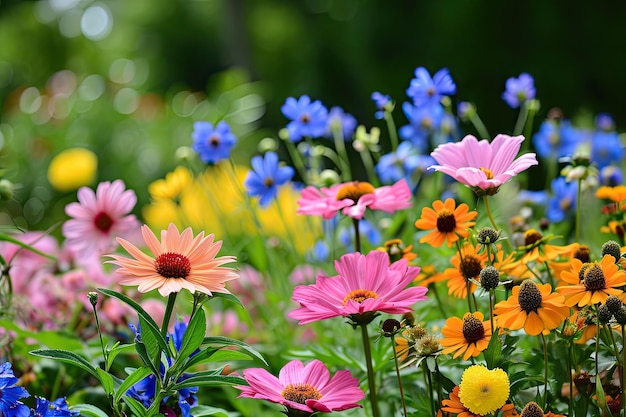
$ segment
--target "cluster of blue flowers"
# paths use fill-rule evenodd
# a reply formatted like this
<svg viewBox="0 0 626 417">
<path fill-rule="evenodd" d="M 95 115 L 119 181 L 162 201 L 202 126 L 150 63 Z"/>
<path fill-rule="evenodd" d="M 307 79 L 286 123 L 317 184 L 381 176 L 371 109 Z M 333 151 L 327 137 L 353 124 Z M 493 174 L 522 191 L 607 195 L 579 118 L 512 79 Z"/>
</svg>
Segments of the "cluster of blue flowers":
<svg viewBox="0 0 626 417">
<path fill-rule="evenodd" d="M 8 361 L 0 365 L 0 416 L 7 417 L 74 417 L 80 414 L 78 411 L 70 411 L 65 398 L 60 398 L 52 402 L 40 397 L 36 397 L 36 407 L 31 409 L 20 400 L 31 396 L 25 388 L 17 385 L 19 379 L 13 374 L 12 366 Z"/>
</svg>

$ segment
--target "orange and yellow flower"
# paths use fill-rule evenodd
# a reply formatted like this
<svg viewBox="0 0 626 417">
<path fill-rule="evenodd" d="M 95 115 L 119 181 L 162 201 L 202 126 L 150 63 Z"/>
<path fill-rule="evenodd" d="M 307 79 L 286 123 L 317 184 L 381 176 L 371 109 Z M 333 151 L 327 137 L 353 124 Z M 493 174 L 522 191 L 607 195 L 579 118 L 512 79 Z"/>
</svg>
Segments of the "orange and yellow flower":
<svg viewBox="0 0 626 417">
<path fill-rule="evenodd" d="M 571 259 L 571 269 L 561 272 L 561 279 L 570 285 L 559 286 L 556 291 L 565 296 L 565 304 L 568 306 L 574 306 L 583 307 L 605 302 L 609 295 L 621 296 L 624 292 L 618 288 L 626 285 L 626 273 L 615 264 L 615 258 L 607 253 L 600 262 L 584 263 L 580 260 L 575 258 Z"/>
<path fill-rule="evenodd" d="M 525 245 L 518 249 L 524 250 L 520 260 L 524 265 L 534 261 L 541 263 L 553 260 L 572 251 L 578 243 L 574 243 L 565 246 L 551 245 L 547 243 L 551 240 L 551 236 L 545 237 L 538 231 L 534 229 L 529 229 L 524 234 Z"/>
<path fill-rule="evenodd" d="M 474 413 L 467 408 L 461 401 L 459 397 L 459 386 L 455 386 L 453 390 L 449 395 L 449 399 L 442 400 L 442 407 L 439 412 L 444 411 L 453 414 L 458 415 L 458 417 L 483 417 L 482 415 Z M 519 415 L 512 403 L 507 403 L 499 410 L 502 411 L 501 417 L 518 417 Z"/>
<path fill-rule="evenodd" d="M 444 274 L 447 279 L 448 293 L 457 298 L 463 298 L 467 297 L 468 285 L 471 293 L 475 293 L 474 292 L 478 286 L 469 279 L 478 280 L 480 272 L 484 267 L 487 260 L 487 251 L 479 255 L 477 247 L 466 241 L 459 253 L 452 257 L 451 262 L 454 268 L 449 268 L 444 271 Z"/>
<path fill-rule="evenodd" d="M 497 318 L 498 326 L 511 330 L 515 330 L 523 328 L 526 333 L 533 336 L 543 333 L 545 334 L 559 326 L 569 315 L 569 308 L 563 302 L 565 297 L 560 294 L 551 292 L 552 288 L 550 284 L 537 284 L 530 280 L 524 280 L 521 285 L 513 287 L 511 296 L 505 301 L 498 302 L 495 307 L 494 314 Z"/>
<path fill-rule="evenodd" d="M 462 320 L 457 317 L 448 318 L 442 329 L 443 338 L 440 343 L 444 349 L 441 353 L 446 354 L 454 352 L 453 358 L 456 358 L 462 354 L 464 360 L 477 356 L 488 347 L 492 332 L 490 321 L 484 321 L 484 315 L 479 311 L 472 313 L 469 312 L 464 315 Z"/>
<path fill-rule="evenodd" d="M 477 211 L 469 211 L 469 206 L 463 202 L 457 207 L 454 199 L 449 198 L 444 201 L 436 200 L 432 205 L 432 209 L 426 206 L 422 210 L 421 217 L 415 222 L 415 226 L 419 229 L 432 231 L 420 239 L 420 243 L 427 243 L 436 248 L 440 247 L 445 241 L 449 247 L 460 238 L 464 238 L 469 235 L 468 229 L 474 226 L 475 222 L 473 221 L 477 216 Z"/>
<path fill-rule="evenodd" d="M 597 189 L 596 193 L 596 197 L 600 199 L 607 199 L 612 201 L 616 203 L 619 203 L 626 200 L 626 185 L 619 185 L 614 187 L 608 186 L 602 186 Z"/>
</svg>

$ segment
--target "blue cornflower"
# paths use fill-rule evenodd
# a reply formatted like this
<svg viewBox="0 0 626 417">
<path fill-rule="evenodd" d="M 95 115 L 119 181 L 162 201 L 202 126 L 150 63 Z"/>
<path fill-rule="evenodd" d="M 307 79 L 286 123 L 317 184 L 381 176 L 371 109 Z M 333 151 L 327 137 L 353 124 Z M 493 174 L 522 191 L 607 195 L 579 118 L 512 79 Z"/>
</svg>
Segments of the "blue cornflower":
<svg viewBox="0 0 626 417">
<path fill-rule="evenodd" d="M 26 389 L 20 386 L 14 385 L 18 382 L 18 378 L 15 377 L 12 370 L 12 366 L 8 361 L 0 365 L 0 415 L 7 417 L 28 417 L 30 414 L 30 409 L 19 400 L 30 396 Z"/>
<path fill-rule="evenodd" d="M 429 150 L 429 137 L 431 133 L 439 128 L 444 109 L 439 104 L 430 106 L 423 106 L 419 107 L 407 102 L 404 102 L 402 108 L 410 124 L 403 126 L 399 129 L 399 135 L 402 139 L 410 141 L 417 149 L 421 153 L 427 153 Z"/>
<path fill-rule="evenodd" d="M 615 131 L 602 131 L 598 130 L 593 132 L 591 139 L 591 160 L 596 164 L 599 170 L 612 164 L 620 164 L 622 160 L 624 151 L 618 133 Z"/>
<path fill-rule="evenodd" d="M 36 407 L 30 415 L 32 417 L 73 417 L 81 415 L 79 411 L 73 411 L 69 410 L 68 405 L 65 398 L 59 398 L 53 402 L 51 402 L 44 398 L 40 397 L 36 397 Z"/>
<path fill-rule="evenodd" d="M 532 136 L 533 145 L 540 158 L 545 159 L 556 159 L 567 156 L 573 155 L 578 145 L 581 143 L 583 136 L 579 130 L 572 126 L 568 120 L 564 120 L 558 121 L 550 119 L 544 121 L 540 126 L 538 132 Z"/>
<path fill-rule="evenodd" d="M 505 90 L 502 95 L 503 100 L 512 108 L 518 108 L 524 103 L 535 98 L 536 91 L 534 85 L 534 80 L 532 76 L 526 73 L 521 73 L 518 78 L 512 77 L 506 80 L 505 86 Z"/>
<path fill-rule="evenodd" d="M 309 137 L 313 138 L 322 137 L 326 131 L 328 112 L 327 108 L 318 100 L 312 101 L 307 95 L 303 95 L 297 100 L 292 97 L 287 98 L 285 103 L 281 108 L 283 115 L 292 121 L 287 126 L 290 141 L 295 142 L 299 141 L 303 137 Z"/>
<path fill-rule="evenodd" d="M 231 150 L 237 141 L 235 135 L 231 132 L 228 124 L 224 121 L 220 121 L 215 128 L 211 123 L 203 121 L 194 122 L 194 130 L 192 133 L 193 144 L 192 149 L 199 154 L 201 160 L 206 163 L 215 164 L 230 157 Z"/>
<path fill-rule="evenodd" d="M 578 186 L 576 181 L 567 182 L 564 177 L 558 177 L 552 181 L 551 186 L 553 196 L 549 199 L 546 212 L 546 216 L 550 222 L 559 222 L 564 220 L 569 215 L 575 212 L 576 207 L 577 191 Z"/>
<path fill-rule="evenodd" d="M 597 130 L 606 131 L 611 131 L 615 130 L 615 122 L 613 118 L 610 114 L 606 113 L 599 113 L 595 119 L 595 126 Z"/>
<path fill-rule="evenodd" d="M 244 183 L 248 193 L 251 196 L 256 196 L 260 197 L 260 205 L 263 207 L 269 204 L 272 199 L 277 196 L 279 187 L 291 180 L 295 172 L 293 168 L 288 166 L 279 167 L 278 155 L 274 152 L 267 152 L 264 157 L 258 156 L 253 157 L 251 163 L 253 169 L 249 171 Z"/>
<path fill-rule="evenodd" d="M 355 117 L 348 113 L 345 113 L 341 107 L 335 106 L 331 108 L 331 109 L 328 115 L 328 119 L 325 137 L 332 138 L 334 134 L 334 129 L 340 128 L 344 140 L 347 141 L 351 139 L 355 132 L 357 124 Z"/>
<path fill-rule="evenodd" d="M 383 119 L 386 111 L 389 112 L 393 110 L 393 103 L 389 95 L 384 95 L 379 92 L 373 92 L 371 95 L 371 99 L 373 100 L 377 110 L 375 113 L 375 119 Z"/>
<path fill-rule="evenodd" d="M 623 184 L 623 174 L 621 168 L 613 165 L 609 165 L 600 170 L 599 175 L 600 184 L 604 186 L 608 186 L 612 187 Z"/>
<path fill-rule="evenodd" d="M 445 68 L 438 70 L 432 78 L 427 69 L 423 67 L 418 67 L 415 71 L 415 78 L 411 80 L 409 88 L 406 91 L 407 96 L 413 99 L 413 103 L 418 107 L 426 105 L 430 105 L 439 104 L 442 98 L 456 93 L 456 86 L 451 77 L 448 69 Z"/>
<path fill-rule="evenodd" d="M 517 200 L 524 205 L 530 204 L 540 206 L 544 206 L 548 200 L 548 196 L 546 190 L 539 190 L 535 191 L 522 189 L 517 195 Z"/>
<path fill-rule="evenodd" d="M 418 151 L 410 141 L 405 141 L 400 143 L 396 151 L 383 155 L 379 160 L 375 168 L 376 173 L 383 184 L 391 184 L 409 176 L 414 167 L 418 166 Z"/>
</svg>

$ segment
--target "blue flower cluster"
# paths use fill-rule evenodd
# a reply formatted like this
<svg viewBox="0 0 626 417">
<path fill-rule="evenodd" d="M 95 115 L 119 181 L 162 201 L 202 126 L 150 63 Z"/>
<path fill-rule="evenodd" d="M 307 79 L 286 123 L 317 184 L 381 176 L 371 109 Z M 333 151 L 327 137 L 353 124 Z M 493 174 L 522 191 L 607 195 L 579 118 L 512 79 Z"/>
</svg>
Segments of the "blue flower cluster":
<svg viewBox="0 0 626 417">
<path fill-rule="evenodd" d="M 211 123 L 204 121 L 194 122 L 194 129 L 192 133 L 193 144 L 192 149 L 197 152 L 203 162 L 211 164 L 215 164 L 230 157 L 231 150 L 237 142 L 235 135 L 231 132 L 230 127 L 225 121 L 221 121 L 214 127 Z"/>
</svg>

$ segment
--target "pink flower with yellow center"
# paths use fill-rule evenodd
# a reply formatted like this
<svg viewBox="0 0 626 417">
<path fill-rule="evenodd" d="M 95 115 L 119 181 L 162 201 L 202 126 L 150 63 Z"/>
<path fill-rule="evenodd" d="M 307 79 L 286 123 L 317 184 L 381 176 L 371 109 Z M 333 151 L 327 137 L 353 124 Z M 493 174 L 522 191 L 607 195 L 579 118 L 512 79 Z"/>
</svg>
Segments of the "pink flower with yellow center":
<svg viewBox="0 0 626 417">
<path fill-rule="evenodd" d="M 305 413 L 311 413 L 323 412 L 327 413 L 361 407 L 357 402 L 364 398 L 364 393 L 359 387 L 359 381 L 347 370 L 338 370 L 332 378 L 329 371 L 321 361 L 315 360 L 305 365 L 300 360 L 293 360 L 285 365 L 280 371 L 278 378 L 261 368 L 244 369 L 243 374 L 249 386 L 235 386 L 242 391 L 238 398 L 255 398 L 281 404 L 287 408 L 287 415 L 292 415 L 289 410 L 298 410 Z"/>
<path fill-rule="evenodd" d="M 379 210 L 391 213 L 401 209 L 405 209 L 411 207 L 411 192 L 404 178 L 393 185 L 376 188 L 369 183 L 356 181 L 344 183 L 321 189 L 311 186 L 306 187 L 302 192 L 297 213 L 300 214 L 321 216 L 325 219 L 331 219 L 340 211 L 345 215 L 357 219 L 363 218 L 366 209 Z"/>
<path fill-rule="evenodd" d="M 492 195 L 496 193 L 500 186 L 516 175 L 534 165 L 538 164 L 535 153 L 527 153 L 515 159 L 525 138 L 521 135 L 512 137 L 504 134 L 498 134 L 491 143 L 487 140 L 478 141 L 473 135 L 466 135 L 461 142 L 447 143 L 438 146 L 431 154 L 438 164 L 429 168 L 446 173 L 458 181 L 470 187 L 479 195 Z"/>
<path fill-rule="evenodd" d="M 213 292 L 230 293 L 225 287 L 225 282 L 240 277 L 236 271 L 222 265 L 235 262 L 236 258 L 232 256 L 215 257 L 221 248 L 222 241 L 214 242 L 214 234 L 204 236 L 204 231 L 194 237 L 191 228 L 185 229 L 181 234 L 172 222 L 167 229 L 161 232 L 161 242 L 157 239 L 154 233 L 145 225 L 140 229 L 148 249 L 154 254 L 154 258 L 144 253 L 131 243 L 121 238 L 117 240 L 133 258 L 128 258 L 117 255 L 108 255 L 115 260 L 107 262 L 120 266 L 116 273 L 124 277 L 119 283 L 123 285 L 138 286 L 139 292 L 147 292 L 156 289 L 164 296 L 186 289 L 193 293 L 197 291 L 209 295 Z"/>
<path fill-rule="evenodd" d="M 402 314 L 413 311 L 411 306 L 418 301 L 426 299 L 427 287 L 417 286 L 406 288 L 420 271 L 420 267 L 409 267 L 406 259 L 401 259 L 390 265 L 388 253 L 375 250 L 366 255 L 357 252 L 344 255 L 334 264 L 338 275 L 332 277 L 318 276 L 315 284 L 295 287 L 292 299 L 300 304 L 299 308 L 290 312 L 288 316 L 299 321 L 299 325 L 340 316 L 349 317 L 360 323 L 360 318 L 367 313 L 383 312 L 390 314 Z"/>
</svg>

